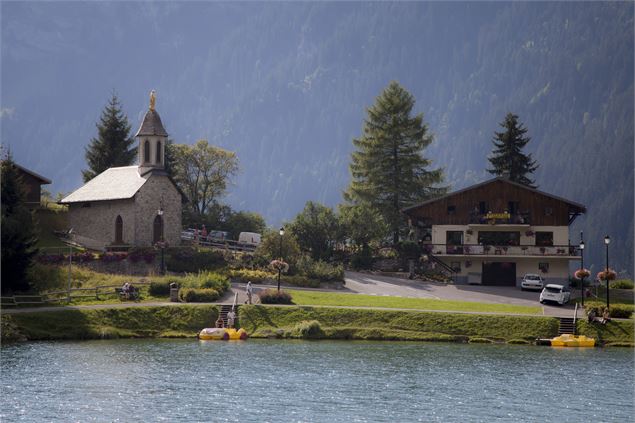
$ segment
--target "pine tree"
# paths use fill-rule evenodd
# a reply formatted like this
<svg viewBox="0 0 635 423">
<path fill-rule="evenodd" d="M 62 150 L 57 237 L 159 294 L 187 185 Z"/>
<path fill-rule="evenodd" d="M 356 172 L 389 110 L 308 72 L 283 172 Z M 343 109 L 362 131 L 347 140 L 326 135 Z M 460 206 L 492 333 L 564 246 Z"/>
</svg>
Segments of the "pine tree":
<svg viewBox="0 0 635 423">
<path fill-rule="evenodd" d="M 443 181 L 443 169 L 428 170 L 432 160 L 423 157 L 423 150 L 433 141 L 433 135 L 429 133 L 427 125 L 423 123 L 423 113 L 412 117 L 411 113 L 415 102 L 414 97 L 394 80 L 377 98 L 374 105 L 367 109 L 367 117 L 364 123 L 362 136 L 352 141 L 357 150 L 352 153 L 350 168 L 352 179 L 350 186 L 344 195 L 345 199 L 354 204 L 366 204 L 377 210 L 384 219 L 390 229 L 395 243 L 399 241 L 399 231 L 405 229 L 405 222 L 400 210 L 406 206 L 435 197 L 446 192 L 447 188 L 435 186 Z"/>
<path fill-rule="evenodd" d="M 26 276 L 28 270 L 37 251 L 36 246 L 37 240 L 31 213 L 25 205 L 26 194 L 25 189 L 19 173 L 10 155 L 1 163 L 1 246 L 1 267 L 2 293 L 28 290 L 29 286 Z"/>
<path fill-rule="evenodd" d="M 495 148 L 488 159 L 493 168 L 487 170 L 492 174 L 499 176 L 506 176 L 512 181 L 528 186 L 532 188 L 536 188 L 533 180 L 529 179 L 529 175 L 533 173 L 538 167 L 535 161 L 531 159 L 531 154 L 525 155 L 522 150 L 531 138 L 523 136 L 527 133 L 527 129 L 518 120 L 518 116 L 509 112 L 500 126 L 504 128 L 504 132 L 496 132 L 493 141 Z"/>
<path fill-rule="evenodd" d="M 129 136 L 131 128 L 127 118 L 122 112 L 121 105 L 117 96 L 113 93 L 109 103 L 103 111 L 100 118 L 100 122 L 96 124 L 98 131 L 98 137 L 92 139 L 90 144 L 86 149 L 86 157 L 88 169 L 82 171 L 84 182 L 87 182 L 110 167 L 127 166 L 133 164 L 137 154 L 137 149 L 134 145 L 134 139 Z"/>
</svg>

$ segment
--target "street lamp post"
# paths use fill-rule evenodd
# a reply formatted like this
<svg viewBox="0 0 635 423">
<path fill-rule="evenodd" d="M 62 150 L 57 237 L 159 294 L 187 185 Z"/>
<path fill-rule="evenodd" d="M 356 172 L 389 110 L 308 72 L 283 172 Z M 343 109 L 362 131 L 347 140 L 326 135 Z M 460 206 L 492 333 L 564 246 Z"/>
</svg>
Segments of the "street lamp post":
<svg viewBox="0 0 635 423">
<path fill-rule="evenodd" d="M 284 235 L 285 232 L 284 227 L 281 227 L 279 231 L 280 238 L 279 239 L 279 260 L 282 261 L 282 239 Z M 278 293 L 280 290 L 281 268 L 281 266 L 280 265 L 278 268 L 278 276 L 277 287 Z"/>
<path fill-rule="evenodd" d="M 68 286 L 67 301 L 70 305 L 71 299 L 71 289 L 72 267 L 72 257 L 73 249 L 70 238 L 73 231 L 73 227 L 68 231 L 69 241 L 69 253 L 68 274 Z"/>
<path fill-rule="evenodd" d="M 609 307 L 609 255 L 608 255 L 610 240 L 610 238 L 607 234 L 604 238 L 604 242 L 606 246 L 606 267 L 604 275 L 605 275 L 606 287 L 606 306 L 607 310 Z"/>
<path fill-rule="evenodd" d="M 579 245 L 581 257 L 581 269 L 584 269 L 584 251 L 585 245 L 583 239 L 583 233 L 581 230 L 580 235 L 580 243 Z M 585 278 L 583 275 L 580 282 L 581 286 L 581 306 L 584 307 L 584 301 L 585 291 L 584 286 Z"/>
<path fill-rule="evenodd" d="M 157 212 L 157 213 L 161 220 L 161 229 L 160 240 L 159 247 L 160 245 L 161 254 L 160 271 L 161 275 L 165 275 L 165 270 L 164 251 L 165 247 L 163 234 L 164 230 L 163 215 L 164 212 L 161 206 Z"/>
</svg>

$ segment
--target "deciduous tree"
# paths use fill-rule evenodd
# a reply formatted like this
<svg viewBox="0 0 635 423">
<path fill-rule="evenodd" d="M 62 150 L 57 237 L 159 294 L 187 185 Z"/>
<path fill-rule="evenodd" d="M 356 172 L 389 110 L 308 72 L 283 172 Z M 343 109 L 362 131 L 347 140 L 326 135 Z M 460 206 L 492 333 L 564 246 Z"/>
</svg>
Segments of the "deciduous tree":
<svg viewBox="0 0 635 423">
<path fill-rule="evenodd" d="M 296 237 L 302 250 L 309 253 L 314 260 L 324 260 L 330 257 L 335 243 L 338 232 L 338 221 L 336 216 L 331 209 L 321 204 L 310 201 L 308 201 L 303 209 L 290 224 L 289 228 Z"/>
<path fill-rule="evenodd" d="M 238 163 L 235 153 L 223 149 L 209 144 L 206 140 L 199 140 L 195 145 L 173 144 L 171 148 L 173 156 L 172 161 L 172 173 L 176 182 L 189 199 L 189 205 L 193 213 L 202 218 L 212 204 L 225 194 L 230 177 L 238 173 Z"/>
</svg>

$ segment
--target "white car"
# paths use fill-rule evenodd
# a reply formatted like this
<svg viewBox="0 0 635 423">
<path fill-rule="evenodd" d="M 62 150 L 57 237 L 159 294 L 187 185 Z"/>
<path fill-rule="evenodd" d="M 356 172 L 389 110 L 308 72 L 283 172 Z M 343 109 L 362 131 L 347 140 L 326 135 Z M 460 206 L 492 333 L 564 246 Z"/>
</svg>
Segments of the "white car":
<svg viewBox="0 0 635 423">
<path fill-rule="evenodd" d="M 534 274 L 525 274 L 521 282 L 521 290 L 530 289 L 535 289 L 540 290 L 544 288 L 544 283 L 540 275 Z"/>
<path fill-rule="evenodd" d="M 540 294 L 540 303 L 547 301 L 557 302 L 558 304 L 563 305 L 569 302 L 571 294 L 563 285 L 553 284 L 547 284 Z"/>
</svg>

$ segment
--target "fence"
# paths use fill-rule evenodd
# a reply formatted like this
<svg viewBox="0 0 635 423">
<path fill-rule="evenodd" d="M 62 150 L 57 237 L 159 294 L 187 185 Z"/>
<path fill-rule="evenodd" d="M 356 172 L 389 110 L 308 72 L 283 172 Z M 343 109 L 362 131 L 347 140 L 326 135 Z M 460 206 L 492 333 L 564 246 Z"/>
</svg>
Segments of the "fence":
<svg viewBox="0 0 635 423">
<path fill-rule="evenodd" d="M 56 291 L 45 293 L 38 295 L 15 295 L 11 297 L 0 297 L 1 301 L 0 303 L 2 307 L 16 307 L 22 305 L 43 305 L 51 303 L 63 302 L 67 302 L 69 298 L 69 290 Z M 91 298 L 98 300 L 111 296 L 119 296 L 118 290 L 122 285 L 101 285 L 101 286 L 82 288 L 71 288 L 70 293 L 70 299 Z M 141 288 L 147 288 L 151 282 L 136 282 L 132 285 L 141 292 Z"/>
</svg>

